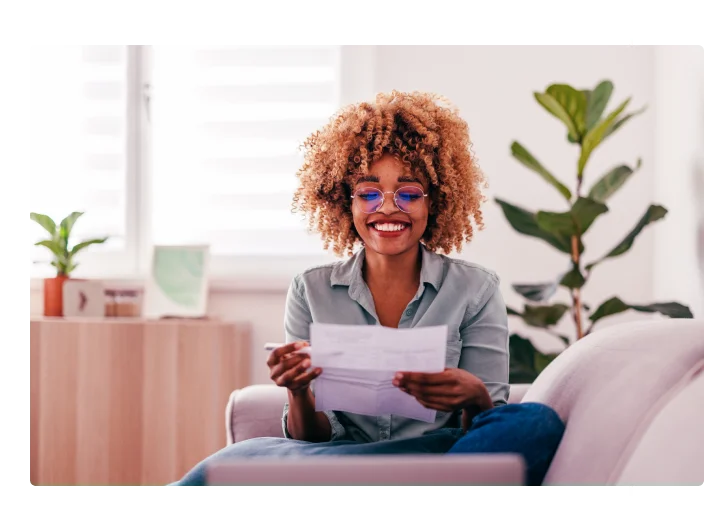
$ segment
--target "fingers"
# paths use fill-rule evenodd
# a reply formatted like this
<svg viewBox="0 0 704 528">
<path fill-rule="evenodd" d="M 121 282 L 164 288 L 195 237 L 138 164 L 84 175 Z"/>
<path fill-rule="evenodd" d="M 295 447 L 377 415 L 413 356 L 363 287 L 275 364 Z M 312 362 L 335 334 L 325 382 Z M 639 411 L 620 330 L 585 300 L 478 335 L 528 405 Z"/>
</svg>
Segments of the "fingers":
<svg viewBox="0 0 704 528">
<path fill-rule="evenodd" d="M 279 362 L 270 368 L 270 379 L 275 380 L 285 372 L 297 366 L 306 359 L 310 359 L 308 355 L 300 354 L 292 354 L 282 357 Z"/>
<path fill-rule="evenodd" d="M 267 366 L 272 367 L 278 363 L 282 358 L 288 354 L 295 352 L 309 345 L 309 343 L 302 341 L 297 341 L 299 342 L 290 343 L 276 349 L 271 352 L 267 360 Z"/>
<path fill-rule="evenodd" d="M 295 391 L 306 387 L 323 372 L 321 368 L 316 368 L 306 373 L 311 364 L 310 359 L 305 358 L 294 367 L 286 371 L 280 376 L 274 380 L 277 385 Z"/>
<path fill-rule="evenodd" d="M 291 368 L 284 370 L 280 375 L 276 377 L 272 376 L 276 384 L 280 386 L 287 386 L 297 377 L 304 373 L 310 366 L 310 359 L 305 358 L 296 365 Z"/>
<path fill-rule="evenodd" d="M 447 370 L 443 372 L 427 374 L 426 373 L 402 372 L 397 373 L 393 381 L 393 384 L 403 390 L 417 397 L 422 397 L 427 395 L 438 396 L 447 396 L 454 395 L 459 388 L 455 379 L 451 376 L 451 372 Z"/>
<path fill-rule="evenodd" d="M 398 387 L 414 395 L 452 396 L 458 392 L 459 388 L 454 382 L 450 381 L 443 385 L 428 385 L 410 381 L 398 384 Z"/>
<path fill-rule="evenodd" d="M 447 383 L 448 378 L 447 370 L 442 372 L 436 373 L 404 372 L 398 372 L 395 377 L 400 383 L 402 385 L 407 382 L 413 382 L 417 384 L 432 385 L 442 385 Z"/>
<path fill-rule="evenodd" d="M 445 412 L 453 411 L 462 402 L 462 389 L 450 370 L 445 370 L 444 372 L 427 374 L 425 373 L 403 372 L 398 373 L 393 380 L 393 384 L 406 393 L 414 397 L 422 405 L 427 408 Z"/>
<path fill-rule="evenodd" d="M 293 380 L 288 387 L 291 390 L 298 390 L 302 388 L 307 386 L 322 373 L 322 369 L 316 368 L 309 372 L 300 375 Z"/>
</svg>

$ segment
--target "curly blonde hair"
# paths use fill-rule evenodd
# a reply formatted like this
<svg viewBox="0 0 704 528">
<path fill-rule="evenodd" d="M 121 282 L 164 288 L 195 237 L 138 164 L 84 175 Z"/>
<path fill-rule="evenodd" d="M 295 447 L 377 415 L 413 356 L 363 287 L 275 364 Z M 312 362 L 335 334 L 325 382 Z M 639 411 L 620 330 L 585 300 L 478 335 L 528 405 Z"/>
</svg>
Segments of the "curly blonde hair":
<svg viewBox="0 0 704 528">
<path fill-rule="evenodd" d="M 298 211 L 308 218 L 309 228 L 321 233 L 326 251 L 331 245 L 335 255 L 352 254 L 355 246 L 361 239 L 353 223 L 351 194 L 356 178 L 368 175 L 370 165 L 387 153 L 403 163 L 410 174 L 429 184 L 430 207 L 427 227 L 421 239 L 430 251 L 449 253 L 472 239 L 474 228 L 483 229 L 481 204 L 485 199 L 481 189 L 487 185 L 473 154 L 467 123 L 460 117 L 457 109 L 446 98 L 430 93 L 393 91 L 378 94 L 374 103 L 366 102 L 346 106 L 333 116 L 327 124 L 307 138 L 301 148 L 305 150 L 304 163 L 296 174 L 300 181 L 293 200 L 293 212 Z"/>
</svg>

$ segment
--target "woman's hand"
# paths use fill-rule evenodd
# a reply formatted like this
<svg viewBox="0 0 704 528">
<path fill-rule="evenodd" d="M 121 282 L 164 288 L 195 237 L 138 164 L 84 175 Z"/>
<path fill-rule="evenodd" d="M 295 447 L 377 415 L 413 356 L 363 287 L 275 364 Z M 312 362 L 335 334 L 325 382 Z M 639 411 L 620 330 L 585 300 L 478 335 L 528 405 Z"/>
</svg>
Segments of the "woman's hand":
<svg viewBox="0 0 704 528">
<path fill-rule="evenodd" d="M 312 380 L 316 378 L 322 373 L 322 369 L 319 368 L 306 372 L 310 365 L 310 356 L 305 353 L 299 352 L 299 350 L 310 345 L 305 342 L 295 342 L 277 348 L 272 351 L 267 361 L 270 371 L 270 377 L 278 386 L 285 387 L 293 393 L 299 393 L 307 390 Z"/>
<path fill-rule="evenodd" d="M 417 399 L 420 404 L 427 408 L 445 412 L 450 412 L 461 409 L 491 408 L 493 404 L 484 383 L 478 378 L 465 370 L 457 368 L 447 368 L 441 373 L 398 372 L 393 380 L 393 384 Z"/>
</svg>

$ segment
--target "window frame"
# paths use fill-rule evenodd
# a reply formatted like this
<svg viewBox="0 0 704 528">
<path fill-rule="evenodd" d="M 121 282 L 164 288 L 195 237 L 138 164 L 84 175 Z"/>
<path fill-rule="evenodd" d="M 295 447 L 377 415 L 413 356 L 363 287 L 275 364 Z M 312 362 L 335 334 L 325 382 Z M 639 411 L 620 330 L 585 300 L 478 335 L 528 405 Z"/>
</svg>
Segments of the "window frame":
<svg viewBox="0 0 704 528">
<path fill-rule="evenodd" d="M 127 94 L 126 101 L 125 138 L 125 230 L 124 235 L 125 245 L 122 250 L 110 251 L 86 251 L 79 254 L 77 261 L 79 265 L 71 277 L 94 279 L 114 278 L 118 280 L 131 279 L 137 279 L 136 264 L 139 258 L 136 243 L 140 230 L 139 226 L 140 218 L 137 211 L 138 194 L 136 190 L 140 176 L 138 163 L 141 147 L 142 136 L 139 125 L 140 102 L 137 95 L 139 88 L 139 55 L 141 46 L 126 46 L 126 86 Z M 30 280 L 32 284 L 40 283 L 42 279 L 55 276 L 56 270 L 49 263 L 51 256 L 47 249 L 42 258 L 42 263 L 32 264 L 30 270 Z M 86 222 L 90 219 L 79 219 L 79 222 Z M 61 218 L 53 218 L 57 223 Z"/>
<path fill-rule="evenodd" d="M 127 51 L 127 82 L 126 187 L 126 215 L 125 248 L 119 252 L 88 252 L 80 255 L 75 277 L 97 279 L 113 284 L 141 286 L 149 272 L 152 255 L 151 205 L 153 193 L 151 167 L 152 143 L 152 130 L 149 118 L 152 77 L 152 47 L 147 45 L 129 45 Z M 295 275 L 310 267 L 336 261 L 338 257 L 329 253 L 321 255 L 284 255 L 280 256 L 254 255 L 243 256 L 227 255 L 213 255 L 210 260 L 209 279 L 211 291 L 285 291 Z M 357 101 L 367 99 L 373 94 L 374 78 L 374 46 L 340 46 L 337 65 L 338 84 L 338 107 Z M 51 266 L 32 267 L 31 288 L 39 287 L 42 278 L 51 276 Z"/>
</svg>

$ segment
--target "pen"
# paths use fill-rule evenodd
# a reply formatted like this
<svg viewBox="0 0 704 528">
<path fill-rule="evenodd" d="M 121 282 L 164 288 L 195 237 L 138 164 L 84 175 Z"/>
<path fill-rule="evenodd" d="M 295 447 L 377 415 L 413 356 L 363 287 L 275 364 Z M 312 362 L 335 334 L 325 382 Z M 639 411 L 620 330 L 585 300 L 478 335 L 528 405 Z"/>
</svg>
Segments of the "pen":
<svg viewBox="0 0 704 528">
<path fill-rule="evenodd" d="M 265 351 L 270 352 L 277 348 L 278 348 L 285 345 L 281 343 L 265 343 L 264 347 Z M 293 352 L 294 353 L 310 353 L 311 349 L 310 347 L 305 347 L 301 349 Z"/>
</svg>

